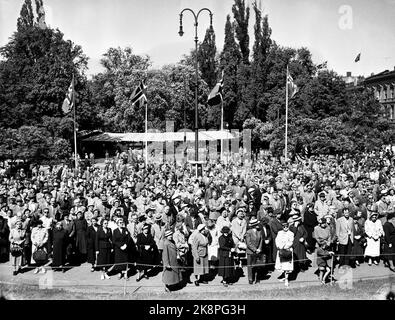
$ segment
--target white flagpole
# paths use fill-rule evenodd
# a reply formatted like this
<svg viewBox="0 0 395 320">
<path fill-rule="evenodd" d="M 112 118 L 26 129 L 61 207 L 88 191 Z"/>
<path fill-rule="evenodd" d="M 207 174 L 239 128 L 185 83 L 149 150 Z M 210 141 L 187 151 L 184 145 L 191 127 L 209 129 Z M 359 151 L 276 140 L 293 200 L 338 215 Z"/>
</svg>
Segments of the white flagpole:
<svg viewBox="0 0 395 320">
<path fill-rule="evenodd" d="M 222 136 L 224 128 L 223 126 L 224 122 L 223 124 L 224 117 L 223 108 L 223 98 L 221 93 L 221 161 L 223 161 L 223 140 Z"/>
<path fill-rule="evenodd" d="M 147 148 L 148 144 L 147 140 L 148 126 L 147 121 L 148 123 L 148 103 L 146 99 L 145 104 L 145 138 L 145 167 L 147 170 L 148 158 L 148 152 Z"/>
<path fill-rule="evenodd" d="M 287 162 L 288 156 L 288 150 L 287 146 L 288 140 L 287 136 L 288 134 L 288 73 L 289 75 L 288 64 L 287 66 L 286 83 L 286 110 L 285 117 L 285 162 Z"/>
<path fill-rule="evenodd" d="M 74 145 L 75 163 L 75 170 L 77 173 L 78 167 L 77 148 L 77 138 L 76 129 L 77 131 L 76 124 L 76 111 L 75 96 L 75 92 L 74 75 L 73 73 L 72 84 L 73 103 L 73 110 L 74 128 Z"/>
</svg>

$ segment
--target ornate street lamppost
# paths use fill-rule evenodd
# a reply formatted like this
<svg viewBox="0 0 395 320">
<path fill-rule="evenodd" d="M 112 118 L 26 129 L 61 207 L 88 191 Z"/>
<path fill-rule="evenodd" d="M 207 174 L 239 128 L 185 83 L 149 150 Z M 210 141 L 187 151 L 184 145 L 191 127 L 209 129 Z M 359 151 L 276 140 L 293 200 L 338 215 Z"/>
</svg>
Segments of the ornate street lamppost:
<svg viewBox="0 0 395 320">
<path fill-rule="evenodd" d="M 208 8 L 201 8 L 197 14 L 190 8 L 186 8 L 181 11 L 180 16 L 180 21 L 179 36 L 183 36 L 184 32 L 183 31 L 182 21 L 184 12 L 187 11 L 191 12 L 194 18 L 195 24 L 194 22 L 195 30 L 195 40 L 194 38 L 195 44 L 195 151 L 196 173 L 197 177 L 198 175 L 198 132 L 199 128 L 198 117 L 198 54 L 197 56 L 198 42 L 197 30 L 198 24 L 198 19 L 201 12 L 206 11 L 210 14 L 210 32 L 213 32 L 212 22 L 212 18 L 213 14 Z"/>
</svg>

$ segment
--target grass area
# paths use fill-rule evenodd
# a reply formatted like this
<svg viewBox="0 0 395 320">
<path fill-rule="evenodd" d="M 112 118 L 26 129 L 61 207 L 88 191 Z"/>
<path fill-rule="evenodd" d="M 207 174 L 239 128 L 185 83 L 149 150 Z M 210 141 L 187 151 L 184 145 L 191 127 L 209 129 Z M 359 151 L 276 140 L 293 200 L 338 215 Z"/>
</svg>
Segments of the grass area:
<svg viewBox="0 0 395 320">
<path fill-rule="evenodd" d="M 72 299 L 85 300 L 126 300 L 130 299 L 137 300 L 179 300 L 210 300 L 214 299 L 223 300 L 322 300 L 353 300 L 384 299 L 391 289 L 395 291 L 395 283 L 391 284 L 390 279 L 381 279 L 379 280 L 361 280 L 354 283 L 350 289 L 342 289 L 337 284 L 333 286 L 313 286 L 294 288 L 293 287 L 267 290 L 249 290 L 228 291 L 224 288 L 216 292 L 193 293 L 189 292 L 175 292 L 168 294 L 164 293 L 128 293 L 125 297 L 121 292 L 117 293 L 111 292 L 98 292 L 93 289 L 84 291 L 75 291 L 55 288 L 53 289 L 39 289 L 35 287 L 23 285 L 18 286 L 0 284 L 0 294 L 7 299 L 11 299 L 22 300 L 26 299 L 33 300 L 68 300 Z"/>
</svg>

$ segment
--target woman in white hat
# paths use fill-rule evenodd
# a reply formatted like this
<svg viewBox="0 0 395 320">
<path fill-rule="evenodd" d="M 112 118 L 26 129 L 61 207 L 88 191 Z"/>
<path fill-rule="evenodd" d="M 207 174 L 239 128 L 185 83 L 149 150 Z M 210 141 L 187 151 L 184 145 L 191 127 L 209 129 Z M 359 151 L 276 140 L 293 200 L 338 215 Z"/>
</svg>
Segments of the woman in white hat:
<svg viewBox="0 0 395 320">
<path fill-rule="evenodd" d="M 371 210 L 369 218 L 365 223 L 365 232 L 367 240 L 367 244 L 364 255 L 368 258 L 368 265 L 371 266 L 372 262 L 376 265 L 378 265 L 380 254 L 380 239 L 384 234 L 383 227 L 381 222 L 378 218 L 378 213 Z"/>
<path fill-rule="evenodd" d="M 207 284 L 207 281 L 202 281 L 202 276 L 203 276 L 209 273 L 208 254 L 208 240 L 204 233 L 205 233 L 206 225 L 201 223 L 197 228 L 197 233 L 194 235 L 192 243 L 192 253 L 194 260 L 194 273 L 196 278 L 195 285 L 199 287 L 199 283 Z"/>
<path fill-rule="evenodd" d="M 277 253 L 275 265 L 275 269 L 281 271 L 282 273 L 279 278 L 280 281 L 285 281 L 285 286 L 289 287 L 288 279 L 288 275 L 294 270 L 293 259 L 293 249 L 294 233 L 289 230 L 289 224 L 293 222 L 291 217 L 288 221 L 283 220 L 281 221 L 283 229 L 278 232 L 275 242 L 277 249 Z"/>
<path fill-rule="evenodd" d="M 162 280 L 165 286 L 165 291 L 168 292 L 170 291 L 169 286 L 175 285 L 181 282 L 182 278 L 181 271 L 177 258 L 177 248 L 175 243 L 173 239 L 173 230 L 166 230 L 164 234 L 163 249 L 162 253 L 163 269 Z"/>
</svg>

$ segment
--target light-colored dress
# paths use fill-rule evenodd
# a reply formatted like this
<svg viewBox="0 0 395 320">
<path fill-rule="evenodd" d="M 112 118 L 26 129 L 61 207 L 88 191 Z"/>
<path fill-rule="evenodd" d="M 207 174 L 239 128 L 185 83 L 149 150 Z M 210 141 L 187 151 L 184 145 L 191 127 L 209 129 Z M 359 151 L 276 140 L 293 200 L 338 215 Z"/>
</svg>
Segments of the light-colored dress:
<svg viewBox="0 0 395 320">
<path fill-rule="evenodd" d="M 380 254 L 380 237 L 384 235 L 383 227 L 381 221 L 377 220 L 374 222 L 368 219 L 365 223 L 365 232 L 367 236 L 367 245 L 365 251 L 365 256 L 374 257 L 378 257 Z"/>
<path fill-rule="evenodd" d="M 293 244 L 294 238 L 294 234 L 292 231 L 288 230 L 289 231 L 280 230 L 277 235 L 275 242 L 277 248 L 277 252 L 275 265 L 275 269 L 281 271 L 287 271 L 291 272 L 294 268 L 293 263 L 294 263 L 293 259 L 293 255 L 292 254 L 292 259 L 290 261 L 282 262 L 280 261 L 279 252 L 280 249 L 288 249 L 292 251 Z"/>
<path fill-rule="evenodd" d="M 208 259 L 212 261 L 214 261 L 218 260 L 218 250 L 219 246 L 218 241 L 220 234 L 216 226 L 215 225 L 212 229 L 208 229 L 211 235 L 212 240 L 208 247 Z"/>
</svg>

